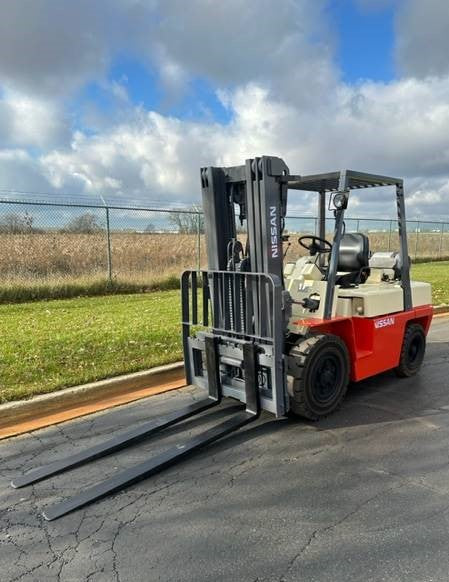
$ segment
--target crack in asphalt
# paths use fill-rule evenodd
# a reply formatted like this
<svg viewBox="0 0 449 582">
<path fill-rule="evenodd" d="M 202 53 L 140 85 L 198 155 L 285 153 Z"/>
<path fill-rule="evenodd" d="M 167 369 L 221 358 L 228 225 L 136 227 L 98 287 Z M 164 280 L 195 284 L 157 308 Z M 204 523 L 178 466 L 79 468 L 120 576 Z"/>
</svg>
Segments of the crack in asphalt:
<svg viewBox="0 0 449 582">
<path fill-rule="evenodd" d="M 449 429 L 449 399 L 444 399 L 440 385 L 431 377 L 421 382 L 423 389 L 416 395 L 387 378 L 387 386 L 378 392 L 370 389 L 369 397 L 355 393 L 343 413 L 320 425 L 284 423 L 271 433 L 262 420 L 233 440 L 232 436 L 159 475 L 54 522 L 46 522 L 39 512 L 57 497 L 67 498 L 74 488 L 83 488 L 82 481 L 111 475 L 122 458 L 113 456 L 96 466 L 86 465 L 72 478 L 70 474 L 20 490 L 10 490 L 7 480 L 18 472 L 90 444 L 119 428 L 145 421 L 145 412 L 139 404 L 52 427 L 1 443 L 4 454 L 0 484 L 0 530 L 2 582 L 53 580 L 59 582 L 86 581 L 194 580 L 224 579 L 223 564 L 233 564 L 238 580 L 253 582 L 296 580 L 297 569 L 311 564 L 317 551 L 339 537 L 361 533 L 405 535 L 402 530 L 414 533 L 440 524 L 447 532 L 449 505 L 449 458 L 444 441 Z M 151 401 L 164 403 L 165 411 L 202 397 L 201 391 L 184 390 L 182 400 L 175 391 Z M 167 447 L 159 437 L 130 450 L 125 457 L 133 463 Z M 380 508 L 395 507 L 398 502 L 416 505 L 416 511 L 383 520 L 380 526 L 372 516 Z M 330 497 L 325 488 L 336 484 L 353 488 L 341 499 Z M 185 425 L 182 439 L 203 429 L 200 422 Z M 175 430 L 164 434 L 169 446 L 180 438 Z M 441 367 L 427 366 L 425 374 L 441 375 Z M 144 409 L 155 415 L 153 405 Z M 399 459 L 406 463 L 403 467 L 395 464 Z M 369 483 L 370 495 L 363 489 Z M 447 374 L 440 382 L 447 382 Z"/>
<path fill-rule="evenodd" d="M 398 489 L 404 486 L 404 482 L 398 485 L 394 485 L 383 490 L 370 497 L 361 503 L 357 504 L 356 507 L 334 522 L 326 526 L 322 526 L 314 530 L 310 535 L 305 543 L 289 562 L 286 570 L 279 578 L 279 582 L 287 582 L 286 578 L 289 574 L 297 562 L 310 547 L 315 540 L 321 535 L 338 527 L 351 517 L 357 513 L 364 507 L 379 497 L 393 490 Z"/>
</svg>

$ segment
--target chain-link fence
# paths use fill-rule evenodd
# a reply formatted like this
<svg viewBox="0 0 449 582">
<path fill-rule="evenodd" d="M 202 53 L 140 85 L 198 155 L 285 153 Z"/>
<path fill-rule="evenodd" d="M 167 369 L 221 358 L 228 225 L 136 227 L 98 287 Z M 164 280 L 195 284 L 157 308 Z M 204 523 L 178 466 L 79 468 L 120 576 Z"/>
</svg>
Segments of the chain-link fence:
<svg viewBox="0 0 449 582">
<path fill-rule="evenodd" d="M 64 283 L 75 282 L 81 284 L 97 280 L 124 281 L 145 284 L 179 275 L 186 268 L 206 266 L 203 216 L 199 210 L 87 206 L 71 204 L 19 202 L 2 200 L 0 204 L 0 285 L 45 283 L 57 281 Z M 409 252 L 412 258 L 435 260 L 449 257 L 449 224 L 437 222 L 408 221 Z M 398 249 L 397 223 L 393 220 L 347 218 L 345 230 L 363 232 L 369 235 L 372 251 Z M 297 235 L 317 232 L 317 221 L 314 217 L 288 216 L 285 227 L 290 236 L 290 246 L 286 248 L 287 258 L 293 258 L 303 252 L 297 244 Z M 331 233 L 333 224 L 329 221 L 327 230 Z"/>
</svg>

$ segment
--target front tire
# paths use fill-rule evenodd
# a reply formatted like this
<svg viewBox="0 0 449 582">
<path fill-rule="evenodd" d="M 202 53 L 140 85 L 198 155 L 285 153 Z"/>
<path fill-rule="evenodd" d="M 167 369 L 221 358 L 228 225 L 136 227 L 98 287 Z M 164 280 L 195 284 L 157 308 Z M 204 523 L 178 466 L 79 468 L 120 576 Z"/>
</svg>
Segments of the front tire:
<svg viewBox="0 0 449 582">
<path fill-rule="evenodd" d="M 395 371 L 398 376 L 403 378 L 415 375 L 419 370 L 422 364 L 424 358 L 426 346 L 426 338 L 423 327 L 419 324 L 413 323 L 408 325 L 404 334 L 404 335 L 399 364 Z"/>
<path fill-rule="evenodd" d="M 287 360 L 288 387 L 290 398 L 290 408 L 293 413 L 311 420 L 317 420 L 326 416 L 338 409 L 346 393 L 349 380 L 349 373 L 350 363 L 348 351 L 344 342 L 337 335 L 325 334 L 310 337 L 301 341 L 290 350 Z"/>
</svg>

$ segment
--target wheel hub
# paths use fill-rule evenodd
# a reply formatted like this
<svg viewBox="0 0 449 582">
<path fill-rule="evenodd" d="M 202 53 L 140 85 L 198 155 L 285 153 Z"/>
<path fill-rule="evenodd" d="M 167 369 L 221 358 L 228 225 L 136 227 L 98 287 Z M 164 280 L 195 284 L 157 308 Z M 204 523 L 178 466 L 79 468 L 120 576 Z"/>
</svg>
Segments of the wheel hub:
<svg viewBox="0 0 449 582">
<path fill-rule="evenodd" d="M 313 384 L 314 386 L 314 395 L 317 401 L 321 404 L 326 402 L 333 397 L 338 387 L 340 379 L 339 368 L 335 358 L 333 355 L 329 355 L 320 362 L 315 371 Z"/>
</svg>

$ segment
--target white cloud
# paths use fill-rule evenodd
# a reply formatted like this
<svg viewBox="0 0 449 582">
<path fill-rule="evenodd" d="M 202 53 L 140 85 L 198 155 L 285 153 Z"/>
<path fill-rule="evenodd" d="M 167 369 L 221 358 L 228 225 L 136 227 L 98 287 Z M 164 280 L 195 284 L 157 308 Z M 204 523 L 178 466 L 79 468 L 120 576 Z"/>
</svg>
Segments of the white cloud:
<svg viewBox="0 0 449 582">
<path fill-rule="evenodd" d="M 189 202 L 199 198 L 198 170 L 203 165 L 231 165 L 241 163 L 248 157 L 263 154 L 283 156 L 293 173 L 310 173 L 335 170 L 345 167 L 408 178 L 410 187 L 419 190 L 424 182 L 428 192 L 434 183 L 443 192 L 449 183 L 449 146 L 447 138 L 449 131 L 449 79 L 434 79 L 430 81 L 405 80 L 388 84 L 365 83 L 356 88 L 341 85 L 335 93 L 333 103 L 319 107 L 319 117 L 314 117 L 309 110 L 273 98 L 267 89 L 251 84 L 221 96 L 233 113 L 233 121 L 227 125 L 185 121 L 136 108 L 131 121 L 115 125 L 95 136 L 87 136 L 79 132 L 75 135 L 70 150 L 55 150 L 41 158 L 42 169 L 54 187 L 63 188 L 77 180 L 85 191 L 110 195 L 126 195 L 143 202 L 145 198 Z M 357 213 L 392 214 L 395 207 L 390 192 L 381 190 L 374 196 L 355 196 Z M 440 215 L 445 205 L 441 194 L 434 197 L 417 195 L 410 198 L 411 211 L 423 215 Z M 310 211 L 310 197 L 306 197 L 305 211 Z M 292 195 L 292 202 L 300 199 Z M 293 204 L 300 211 L 299 202 Z M 444 212 L 449 215 L 449 204 Z"/>
<path fill-rule="evenodd" d="M 449 27 L 449 8 L 447 0 L 404 0 L 400 5 L 396 20 L 396 55 L 398 64 L 403 73 L 410 76 L 425 77 L 433 75 L 444 75 L 449 73 L 449 37 L 448 33 Z"/>
<path fill-rule="evenodd" d="M 109 0 L 106 9 L 103 2 L 61 0 L 55 5 L 54 0 L 15 0 L 3 8 L 0 23 L 0 78 L 13 89 L 48 95 L 67 95 L 89 81 L 104 79 L 108 66 L 117 54 L 135 55 L 151 66 L 156 66 L 165 86 L 174 93 L 185 90 L 186 83 L 193 77 L 206 78 L 219 86 L 238 85 L 251 80 L 267 83 L 278 89 L 291 87 L 302 92 L 299 80 L 309 92 L 326 77 L 333 74 L 329 44 L 329 26 L 324 13 L 325 0 L 289 0 L 275 3 L 271 0 L 212 2 L 208 0 L 127 0 Z M 313 67 L 314 75 L 307 74 Z"/>
<path fill-rule="evenodd" d="M 159 3 L 152 15 L 157 24 L 153 29 L 143 27 L 135 38 L 137 44 L 150 61 L 158 57 L 162 75 L 168 77 L 168 83 L 180 88 L 186 76 L 207 78 L 219 87 L 235 87 L 252 81 L 269 87 L 273 93 L 283 95 L 285 99 L 301 96 L 307 101 L 313 100 L 317 90 L 322 90 L 328 82 L 332 82 L 335 74 L 332 64 L 332 39 L 329 22 L 325 12 L 326 0 L 291 0 L 280 2 L 269 0 L 259 0 L 255 2 L 243 2 L 239 0 L 229 0 L 225 2 L 212 2 L 208 0 L 171 0 Z"/>
<path fill-rule="evenodd" d="M 21 93 L 14 91 L 6 90 L 0 100 L 0 142 L 3 147 L 17 146 L 45 148 L 64 146 L 70 142 L 71 132 L 69 120 L 58 103 L 50 100 Z"/>
<path fill-rule="evenodd" d="M 0 149 L 0 189 L 5 190 L 13 189 L 33 192 L 42 190 L 45 191 L 49 186 L 47 181 L 43 174 L 42 167 L 39 161 L 34 158 L 25 150 L 16 148 L 17 149 Z"/>
<path fill-rule="evenodd" d="M 114 0 L 110 0 L 107 10 L 103 3 L 86 0 L 62 0 L 56 3 L 51 0 L 16 0 L 3 3 L 0 21 L 0 77 L 2 81 L 16 90 L 25 91 L 47 96 L 64 95 L 79 87 L 85 82 L 102 76 L 115 52 L 114 47 L 123 38 L 122 15 L 126 3 Z"/>
</svg>

